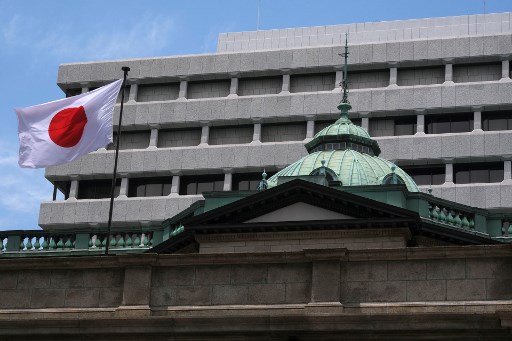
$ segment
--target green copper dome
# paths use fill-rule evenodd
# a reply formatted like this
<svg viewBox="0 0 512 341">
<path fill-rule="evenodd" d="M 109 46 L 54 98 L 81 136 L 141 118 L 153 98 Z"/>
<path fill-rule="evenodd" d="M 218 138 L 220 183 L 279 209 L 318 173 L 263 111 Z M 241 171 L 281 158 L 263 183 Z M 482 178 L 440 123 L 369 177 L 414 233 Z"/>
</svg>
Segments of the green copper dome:
<svg viewBox="0 0 512 341">
<path fill-rule="evenodd" d="M 348 98 L 348 77 L 347 66 L 348 44 L 346 39 L 344 58 L 345 56 L 344 75 L 342 83 L 343 91 L 343 98 L 337 107 L 340 111 L 340 118 L 333 124 L 323 129 L 315 135 L 313 139 L 304 146 L 310 154 L 290 165 L 273 176 L 265 183 L 270 187 L 277 186 L 279 177 L 307 176 L 323 175 L 327 185 L 329 184 L 328 180 L 339 181 L 341 186 L 356 186 L 394 184 L 403 183 L 410 192 L 419 192 L 418 187 L 409 175 L 389 161 L 378 157 L 380 150 L 377 141 L 373 140 L 366 130 L 352 123 L 348 114 L 351 108 Z"/>
<path fill-rule="evenodd" d="M 418 187 L 409 175 L 391 162 L 384 159 L 355 151 L 350 149 L 344 150 L 336 150 L 316 152 L 308 155 L 285 168 L 271 177 L 268 181 L 268 187 L 272 187 L 276 186 L 278 177 L 283 176 L 299 176 L 310 175 L 316 169 L 322 166 L 322 161 L 325 160 L 324 166 L 334 171 L 343 186 L 376 185 L 382 185 L 385 177 L 393 172 L 401 178 L 410 192 L 419 192 Z"/>
</svg>

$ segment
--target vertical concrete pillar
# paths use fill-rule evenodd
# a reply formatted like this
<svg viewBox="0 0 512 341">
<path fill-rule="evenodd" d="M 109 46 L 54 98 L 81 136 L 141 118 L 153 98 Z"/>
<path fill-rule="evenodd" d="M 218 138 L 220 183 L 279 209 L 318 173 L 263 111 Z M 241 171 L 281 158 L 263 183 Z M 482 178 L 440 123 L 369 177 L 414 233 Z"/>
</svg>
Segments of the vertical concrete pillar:
<svg viewBox="0 0 512 341">
<path fill-rule="evenodd" d="M 369 118 L 367 117 L 362 117 L 361 120 L 361 127 L 367 131 L 368 133 L 369 129 Z"/>
<path fill-rule="evenodd" d="M 158 132 L 159 134 L 158 126 L 150 126 L 151 128 L 150 140 L 149 144 L 148 149 L 156 149 L 158 145 Z"/>
<path fill-rule="evenodd" d="M 231 191 L 232 189 L 232 181 L 233 169 L 224 169 L 225 176 L 224 179 L 223 191 Z"/>
<path fill-rule="evenodd" d="M 453 164 L 453 160 L 451 159 L 445 160 L 446 164 L 445 165 L 445 185 L 449 185 L 454 183 Z"/>
<path fill-rule="evenodd" d="M 89 87 L 87 85 L 89 84 L 85 83 L 81 83 L 81 93 L 83 94 L 88 92 L 89 91 Z"/>
<path fill-rule="evenodd" d="M 510 159 L 505 159 L 504 162 L 504 178 L 503 182 L 508 183 L 512 183 L 512 160 Z"/>
<path fill-rule="evenodd" d="M 200 122 L 202 127 L 201 136 L 201 141 L 200 146 L 204 146 L 209 144 L 209 135 L 210 123 L 208 122 Z"/>
<path fill-rule="evenodd" d="M 502 73 L 501 80 L 510 80 L 510 62 L 507 57 L 507 59 L 502 60 Z"/>
<path fill-rule="evenodd" d="M 449 59 L 445 65 L 445 82 L 443 83 L 452 84 L 453 82 L 453 65 Z"/>
<path fill-rule="evenodd" d="M 335 80 L 335 89 L 341 88 L 341 84 L 343 80 L 343 72 L 342 70 L 338 70 L 336 71 Z"/>
<path fill-rule="evenodd" d="M 307 117 L 306 137 L 305 141 L 310 141 L 314 136 L 315 124 L 314 117 Z"/>
<path fill-rule="evenodd" d="M 289 70 L 284 70 L 282 82 L 282 89 L 281 94 L 289 94 L 290 90 L 290 77 Z"/>
<path fill-rule="evenodd" d="M 391 64 L 390 71 L 389 86 L 392 87 L 397 87 L 397 65 L 395 64 Z"/>
<path fill-rule="evenodd" d="M 237 97 L 238 95 L 238 88 L 239 78 L 235 76 L 231 78 L 230 89 L 230 95 L 229 93 L 228 97 Z"/>
<path fill-rule="evenodd" d="M 177 173 L 173 175 L 172 180 L 171 187 L 171 191 L 170 196 L 175 196 L 179 195 L 180 181 L 180 175 L 181 174 Z"/>
<path fill-rule="evenodd" d="M 480 132 L 482 131 L 482 124 L 481 109 L 476 109 L 476 111 L 474 111 L 474 127 L 473 131 Z"/>
<path fill-rule="evenodd" d="M 417 118 L 416 131 L 415 135 L 424 135 L 425 133 L 425 114 L 424 116 L 425 111 L 418 111 L 417 114 Z"/>
<path fill-rule="evenodd" d="M 261 132 L 262 124 L 260 120 L 255 120 L 254 123 L 253 138 L 251 144 L 260 144 L 261 142 Z"/>
<path fill-rule="evenodd" d="M 72 201 L 77 199 L 78 193 L 78 188 L 79 184 L 78 179 L 76 176 L 72 176 L 71 179 L 70 189 L 69 192 L 69 196 L 68 200 L 70 200 Z"/>
<path fill-rule="evenodd" d="M 120 174 L 121 180 L 120 189 L 118 198 L 126 198 L 128 193 L 129 187 L 129 179 L 127 174 Z"/>
<path fill-rule="evenodd" d="M 137 101 L 138 91 L 138 85 L 137 83 L 133 83 L 130 85 L 130 89 L 128 102 L 131 103 L 135 102 Z"/>
<path fill-rule="evenodd" d="M 188 81 L 186 80 L 181 80 L 180 82 L 180 86 L 178 100 L 185 100 L 187 99 L 188 85 Z"/>
</svg>

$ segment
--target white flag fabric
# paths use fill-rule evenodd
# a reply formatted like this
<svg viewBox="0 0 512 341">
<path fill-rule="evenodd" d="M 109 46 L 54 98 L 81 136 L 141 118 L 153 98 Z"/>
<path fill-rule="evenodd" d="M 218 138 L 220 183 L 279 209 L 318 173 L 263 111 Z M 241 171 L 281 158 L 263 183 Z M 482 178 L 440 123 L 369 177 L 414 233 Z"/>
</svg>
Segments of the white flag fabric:
<svg viewBox="0 0 512 341">
<path fill-rule="evenodd" d="M 83 155 L 103 147 L 112 142 L 112 126 L 114 106 L 122 84 L 122 80 L 118 80 L 112 83 L 87 93 L 31 107 L 15 109 L 17 115 L 20 146 L 19 155 L 19 166 L 29 168 L 40 168 L 67 163 L 76 159 Z"/>
</svg>

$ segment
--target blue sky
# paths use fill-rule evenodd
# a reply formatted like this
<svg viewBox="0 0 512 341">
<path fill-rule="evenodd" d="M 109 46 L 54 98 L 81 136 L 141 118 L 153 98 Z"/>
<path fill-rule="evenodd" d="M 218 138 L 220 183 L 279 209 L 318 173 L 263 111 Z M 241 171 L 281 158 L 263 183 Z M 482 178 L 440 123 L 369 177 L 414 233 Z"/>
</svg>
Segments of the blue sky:
<svg viewBox="0 0 512 341">
<path fill-rule="evenodd" d="M 0 93 L 0 199 L 0 230 L 36 228 L 40 201 L 51 199 L 52 185 L 44 179 L 44 170 L 21 170 L 17 164 L 18 143 L 17 136 L 17 123 L 13 108 L 33 105 L 58 99 L 64 96 L 56 84 L 58 64 L 70 62 L 187 54 L 208 53 L 215 51 L 218 32 L 256 30 L 257 3 L 260 2 L 260 29 L 270 29 L 374 21 L 407 19 L 484 13 L 484 2 L 486 13 L 512 11 L 512 0 L 431 0 L 427 1 L 407 0 L 342 1 L 272 0 L 198 0 L 176 1 L 150 0 L 146 1 L 114 0 L 62 1 L 52 0 L 0 0 L 0 59 L 2 82 Z"/>
</svg>

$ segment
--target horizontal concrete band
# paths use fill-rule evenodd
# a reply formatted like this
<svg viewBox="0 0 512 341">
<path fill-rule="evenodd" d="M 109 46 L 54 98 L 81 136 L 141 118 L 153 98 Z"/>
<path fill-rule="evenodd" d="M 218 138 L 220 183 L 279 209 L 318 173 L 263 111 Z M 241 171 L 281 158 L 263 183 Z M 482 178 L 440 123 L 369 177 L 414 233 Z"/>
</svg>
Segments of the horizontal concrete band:
<svg viewBox="0 0 512 341">
<path fill-rule="evenodd" d="M 79 87 L 84 83 L 90 86 L 102 84 L 122 77 L 121 67 L 126 65 L 132 69 L 129 74 L 130 82 L 151 83 L 156 80 L 165 81 L 184 79 L 205 79 L 226 78 L 227 74 L 259 75 L 263 72 L 267 75 L 272 73 L 279 74 L 286 70 L 313 68 L 335 69 L 340 67 L 341 61 L 338 54 L 342 52 L 342 45 L 322 47 L 300 48 L 239 53 L 221 53 L 112 61 L 66 64 L 60 65 L 57 82 L 62 88 Z M 404 65 L 425 65 L 425 60 L 437 60 L 441 64 L 446 59 L 459 59 L 466 62 L 470 57 L 491 57 L 497 60 L 499 56 L 507 56 L 512 54 L 512 34 L 506 34 L 439 39 L 422 39 L 411 41 L 350 45 L 349 65 L 354 67 L 358 65 L 400 63 Z"/>
<path fill-rule="evenodd" d="M 230 98 L 215 98 L 180 101 L 165 101 L 124 104 L 123 127 L 130 129 L 148 129 L 152 126 L 175 127 L 196 127 L 202 122 L 237 124 L 247 124 L 259 119 L 265 122 L 274 122 L 278 121 L 335 118 L 340 111 L 336 108 L 342 94 L 339 90 L 307 93 L 249 96 Z M 410 115 L 418 110 L 424 113 L 438 113 L 473 110 L 477 111 L 504 108 L 510 108 L 510 98 L 512 98 L 512 82 L 490 81 L 486 82 L 463 83 L 448 85 L 408 86 L 358 90 L 352 90 L 349 95 L 354 115 L 370 113 L 370 117 Z M 118 122 L 119 104 L 115 109 L 114 122 Z"/>
<path fill-rule="evenodd" d="M 510 25 L 512 13 L 495 13 L 463 16 L 457 16 L 376 22 L 368 22 L 321 26 L 237 32 L 219 33 L 217 52 L 250 51 L 339 44 L 343 44 L 345 37 L 345 32 L 349 34 L 350 41 L 356 44 L 372 42 L 381 42 L 404 41 L 425 38 L 448 38 L 499 33 L 510 33 L 512 29 Z"/>
<path fill-rule="evenodd" d="M 136 198 L 117 198 L 114 205 L 113 222 L 115 226 L 138 226 L 143 222 L 157 225 L 164 220 L 172 217 L 180 212 L 196 201 L 203 198 L 199 195 L 192 196 L 175 196 Z M 40 208 L 39 225 L 44 228 L 68 228 L 72 225 L 78 227 L 85 227 L 94 224 L 106 225 L 108 217 L 109 199 L 43 202 Z M 512 200 L 512 183 L 493 183 L 491 184 L 473 184 L 455 185 L 434 187 L 433 195 L 467 205 L 483 208 L 496 208 L 509 207 Z"/>
<path fill-rule="evenodd" d="M 307 152 L 302 141 L 288 142 L 186 147 L 128 150 L 121 151 L 119 155 L 118 171 L 134 177 L 143 173 L 155 175 L 170 175 L 174 172 L 185 174 L 202 174 L 216 172 L 220 174 L 228 167 L 236 172 L 259 171 L 284 167 L 302 158 Z M 450 163 L 465 162 L 472 160 L 489 161 L 500 160 L 506 155 L 512 156 L 512 131 L 497 131 L 493 132 L 477 132 L 454 134 L 431 134 L 376 138 L 382 150 L 381 157 L 407 164 L 445 163 L 448 158 Z M 45 176 L 50 180 L 68 180 L 77 174 L 81 178 L 101 177 L 108 178 L 112 172 L 114 159 L 114 151 L 96 151 L 68 164 L 46 168 Z"/>
</svg>

